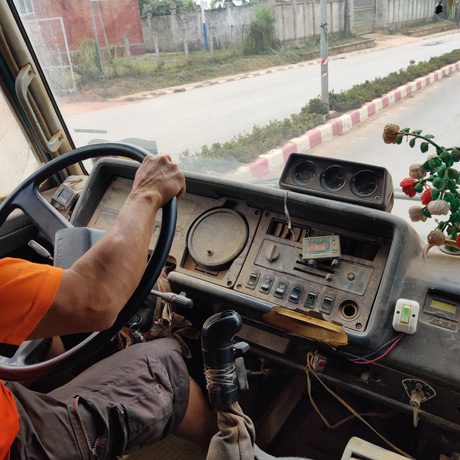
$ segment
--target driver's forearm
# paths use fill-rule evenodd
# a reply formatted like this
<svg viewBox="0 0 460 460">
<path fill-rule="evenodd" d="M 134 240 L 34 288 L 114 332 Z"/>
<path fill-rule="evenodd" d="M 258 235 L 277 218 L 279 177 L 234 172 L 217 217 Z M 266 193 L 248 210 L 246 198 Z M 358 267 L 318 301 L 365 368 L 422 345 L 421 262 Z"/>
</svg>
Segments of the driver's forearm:
<svg viewBox="0 0 460 460">
<path fill-rule="evenodd" d="M 54 335 L 101 330 L 111 326 L 120 310 L 126 303 L 134 291 L 145 269 L 149 246 L 159 202 L 155 195 L 131 193 L 122 208 L 114 225 L 101 240 L 64 272 L 53 306 L 34 332 L 32 338 Z"/>
</svg>

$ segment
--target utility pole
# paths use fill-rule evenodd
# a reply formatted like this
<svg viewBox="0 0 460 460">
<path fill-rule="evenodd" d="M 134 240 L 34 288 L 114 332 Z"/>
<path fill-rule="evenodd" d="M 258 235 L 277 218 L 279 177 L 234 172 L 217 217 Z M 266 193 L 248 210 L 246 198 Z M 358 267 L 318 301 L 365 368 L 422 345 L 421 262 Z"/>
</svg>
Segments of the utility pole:
<svg viewBox="0 0 460 460">
<path fill-rule="evenodd" d="M 329 107 L 329 101 L 328 78 L 328 47 L 327 24 L 327 0 L 320 0 L 320 17 L 321 23 L 320 48 L 321 70 L 321 100 Z"/>
<path fill-rule="evenodd" d="M 95 16 L 93 8 L 93 4 L 94 0 L 89 0 L 90 13 L 92 21 L 92 27 L 95 38 L 95 43 L 97 62 L 99 70 L 101 80 L 104 80 L 105 78 L 102 55 L 98 37 L 97 25 Z"/>
<path fill-rule="evenodd" d="M 202 21 L 203 36 L 204 42 L 204 48 L 207 52 L 208 50 L 208 42 L 207 29 L 205 15 L 203 1 L 205 0 L 200 0 L 201 15 Z"/>
</svg>

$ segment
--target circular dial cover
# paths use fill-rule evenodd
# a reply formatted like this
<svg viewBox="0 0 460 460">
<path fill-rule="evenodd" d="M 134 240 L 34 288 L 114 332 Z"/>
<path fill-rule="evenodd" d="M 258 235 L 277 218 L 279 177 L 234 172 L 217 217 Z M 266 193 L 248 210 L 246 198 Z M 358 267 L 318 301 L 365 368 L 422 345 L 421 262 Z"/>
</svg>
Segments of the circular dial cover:
<svg viewBox="0 0 460 460">
<path fill-rule="evenodd" d="M 378 179 L 376 175 L 373 171 L 367 170 L 363 170 L 354 175 L 351 181 L 351 189 L 354 194 L 361 197 L 367 197 L 375 193 L 378 187 Z"/>
<path fill-rule="evenodd" d="M 248 236 L 248 227 L 244 218 L 234 210 L 223 208 L 219 208 L 207 212 L 198 218 L 198 219 L 193 225 L 188 236 L 188 248 L 191 256 L 198 265 L 206 269 L 217 271 L 227 268 L 231 263 L 241 252 L 246 244 Z"/>
<path fill-rule="evenodd" d="M 315 175 L 315 164 L 311 161 L 303 161 L 296 165 L 292 174 L 293 180 L 297 185 L 304 185 L 308 183 Z"/>
<path fill-rule="evenodd" d="M 321 184 L 326 190 L 333 191 L 337 191 L 341 189 L 346 183 L 346 179 L 345 170 L 341 166 L 335 165 L 327 168 L 322 172 L 321 177 Z"/>
</svg>

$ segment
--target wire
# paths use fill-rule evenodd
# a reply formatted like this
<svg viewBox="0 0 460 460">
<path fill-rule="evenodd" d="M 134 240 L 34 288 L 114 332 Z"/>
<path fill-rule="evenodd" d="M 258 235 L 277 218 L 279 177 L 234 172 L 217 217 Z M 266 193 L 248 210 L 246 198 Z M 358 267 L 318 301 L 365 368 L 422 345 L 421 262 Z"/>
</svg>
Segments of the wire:
<svg viewBox="0 0 460 460">
<path fill-rule="evenodd" d="M 411 456 L 396 446 L 379 432 L 354 409 L 344 400 L 324 383 L 323 381 L 312 368 L 312 361 L 314 357 L 313 353 L 307 353 L 307 364 L 305 369 L 307 380 L 307 391 L 311 405 L 318 415 L 328 428 L 334 429 L 338 424 L 331 425 L 323 414 L 322 414 L 313 398 L 311 390 L 311 373 L 327 392 L 331 395 L 350 412 L 355 417 L 363 423 L 383 441 L 394 450 L 405 457 L 414 460 Z M 402 335 L 399 340 L 403 337 Z"/>
<path fill-rule="evenodd" d="M 371 364 L 376 362 L 382 359 L 387 355 L 388 355 L 391 350 L 403 339 L 405 335 L 401 334 L 385 352 L 379 356 L 370 360 L 359 361 L 355 361 L 355 363 L 360 364 Z"/>
<path fill-rule="evenodd" d="M 288 233 L 289 237 L 293 235 L 292 224 L 291 218 L 289 213 L 287 201 L 288 199 L 288 195 L 289 191 L 287 189 L 284 196 L 284 211 L 288 226 Z"/>
<path fill-rule="evenodd" d="M 351 353 L 341 351 L 340 353 L 343 354 L 347 355 L 349 360 L 353 362 L 362 361 L 364 361 L 374 355 L 375 355 L 382 350 L 391 345 L 403 335 L 404 334 L 401 334 L 394 337 L 385 343 L 375 350 L 363 356 L 358 356 Z"/>
</svg>

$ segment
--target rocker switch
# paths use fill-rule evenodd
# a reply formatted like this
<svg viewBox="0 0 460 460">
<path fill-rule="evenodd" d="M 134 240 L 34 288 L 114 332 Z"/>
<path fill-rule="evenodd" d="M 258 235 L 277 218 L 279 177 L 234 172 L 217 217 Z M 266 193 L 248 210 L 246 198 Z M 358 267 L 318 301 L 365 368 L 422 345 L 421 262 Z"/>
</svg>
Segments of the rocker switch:
<svg viewBox="0 0 460 460">
<path fill-rule="evenodd" d="M 251 289 L 255 289 L 256 286 L 260 275 L 258 272 L 254 272 L 250 273 L 246 286 Z"/>
<path fill-rule="evenodd" d="M 289 301 L 296 304 L 299 302 L 301 295 L 302 297 L 303 288 L 299 286 L 294 286 L 288 298 Z"/>
<path fill-rule="evenodd" d="M 274 296 L 279 298 L 283 298 L 285 294 L 289 283 L 285 281 L 279 281 L 274 293 Z"/>
<path fill-rule="evenodd" d="M 270 290 L 273 283 L 273 277 L 269 276 L 265 276 L 262 280 L 261 284 L 259 288 L 260 292 L 268 294 Z"/>
</svg>

